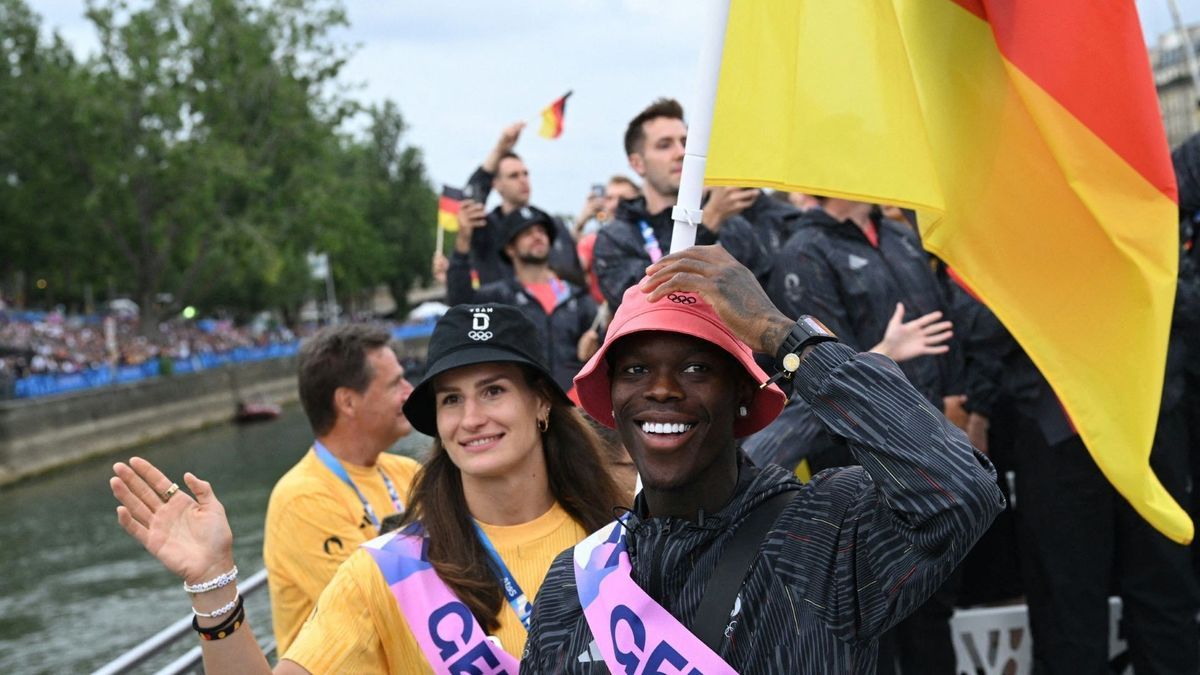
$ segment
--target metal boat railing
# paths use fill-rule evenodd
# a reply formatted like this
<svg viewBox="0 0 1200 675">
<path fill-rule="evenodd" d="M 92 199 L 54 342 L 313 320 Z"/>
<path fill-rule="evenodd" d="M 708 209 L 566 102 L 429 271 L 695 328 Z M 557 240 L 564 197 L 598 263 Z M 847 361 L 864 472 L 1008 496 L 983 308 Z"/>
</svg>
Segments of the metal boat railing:
<svg viewBox="0 0 1200 675">
<path fill-rule="evenodd" d="M 1003 607 L 957 610 L 950 621 L 951 630 L 959 673 L 983 673 L 987 675 L 1023 675 L 1031 671 L 1032 656 L 1026 606 L 1020 604 Z M 127 672 L 169 649 L 181 640 L 192 637 L 192 617 L 187 615 L 93 673 L 93 675 L 114 675 Z M 1109 656 L 1112 663 L 1123 663 L 1127 645 L 1120 630 L 1122 606 L 1118 598 L 1110 598 L 1110 633 Z M 201 648 L 197 645 L 156 672 L 160 675 L 175 674 L 198 671 L 202 661 Z M 265 568 L 239 585 L 239 594 L 249 597 L 266 586 L 267 573 Z M 275 640 L 271 637 L 259 642 L 269 659 L 275 652 Z M 271 635 L 269 625 L 260 635 Z M 1128 672 L 1128 666 L 1119 670 L 1123 675 Z"/>
<path fill-rule="evenodd" d="M 156 634 L 95 671 L 92 675 L 115 675 L 129 672 L 136 667 L 176 646 L 182 639 L 193 639 L 195 634 L 192 628 L 192 616 L 188 615 L 174 622 Z M 201 664 L 201 649 L 198 644 L 159 670 L 156 675 L 173 675 L 196 671 Z M 247 599 L 266 587 L 267 570 L 262 569 L 238 585 L 238 593 Z M 272 636 L 260 642 L 265 654 L 270 658 L 275 653 L 275 642 Z M 273 635 L 268 624 L 267 629 L 259 634 L 266 636 Z"/>
</svg>

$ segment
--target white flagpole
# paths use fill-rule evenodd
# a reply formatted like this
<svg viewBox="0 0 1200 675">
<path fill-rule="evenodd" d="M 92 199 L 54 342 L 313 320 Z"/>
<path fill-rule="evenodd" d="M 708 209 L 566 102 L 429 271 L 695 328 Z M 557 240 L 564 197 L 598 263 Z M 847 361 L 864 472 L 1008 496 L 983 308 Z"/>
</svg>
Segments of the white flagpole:
<svg viewBox="0 0 1200 675">
<path fill-rule="evenodd" d="M 709 0 L 711 14 L 699 56 L 696 95 L 686 112 L 689 119 L 688 133 L 677 203 L 672 212 L 674 223 L 672 238 L 671 254 L 689 247 L 695 243 L 696 227 L 700 225 L 702 213 L 700 208 L 715 98 L 720 71 L 730 0 Z"/>
</svg>

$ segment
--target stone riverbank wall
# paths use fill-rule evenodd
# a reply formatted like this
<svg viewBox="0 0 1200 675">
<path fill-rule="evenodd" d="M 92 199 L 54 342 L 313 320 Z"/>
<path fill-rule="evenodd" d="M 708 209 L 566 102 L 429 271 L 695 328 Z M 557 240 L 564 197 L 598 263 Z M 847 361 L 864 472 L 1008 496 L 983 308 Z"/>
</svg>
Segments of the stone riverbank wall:
<svg viewBox="0 0 1200 675">
<path fill-rule="evenodd" d="M 161 377 L 151 380 L 45 398 L 0 402 L 0 486 L 90 457 L 113 452 L 212 424 L 231 422 L 238 400 L 290 403 L 298 400 L 295 357 L 226 366 L 192 374 Z M 397 345 L 398 355 L 423 358 L 429 338 L 420 338 Z"/>
</svg>

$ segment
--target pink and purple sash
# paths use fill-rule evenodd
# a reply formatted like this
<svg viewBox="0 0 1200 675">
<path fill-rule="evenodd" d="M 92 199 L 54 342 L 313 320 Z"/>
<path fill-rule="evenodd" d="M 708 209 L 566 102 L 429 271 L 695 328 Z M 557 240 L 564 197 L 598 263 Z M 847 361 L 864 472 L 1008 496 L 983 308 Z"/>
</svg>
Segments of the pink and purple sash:
<svg viewBox="0 0 1200 675">
<path fill-rule="evenodd" d="M 631 577 L 631 563 L 627 552 L 625 528 L 617 521 L 591 535 L 574 547 L 574 566 L 578 597 L 600 653 L 611 672 L 629 675 L 675 672 L 687 675 L 736 675 L 736 671 L 646 593 Z"/>
<path fill-rule="evenodd" d="M 518 660 L 491 641 L 465 604 L 460 601 L 437 575 L 427 557 L 427 540 L 418 526 L 411 526 L 404 530 L 386 534 L 363 544 L 381 571 L 415 639 L 435 673 L 442 675 L 456 675 L 468 673 L 482 673 L 490 675 L 518 675 Z"/>
</svg>

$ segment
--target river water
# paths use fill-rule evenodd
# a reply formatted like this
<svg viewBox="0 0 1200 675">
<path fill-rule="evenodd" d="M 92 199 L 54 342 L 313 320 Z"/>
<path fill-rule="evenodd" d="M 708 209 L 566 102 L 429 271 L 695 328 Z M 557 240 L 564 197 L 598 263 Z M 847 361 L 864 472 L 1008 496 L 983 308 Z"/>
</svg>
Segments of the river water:
<svg viewBox="0 0 1200 675">
<path fill-rule="evenodd" d="M 0 488 L 0 673 L 89 673 L 188 613 L 190 605 L 177 580 L 120 528 L 115 517 L 116 502 L 108 486 L 112 463 L 135 453 L 151 461 L 176 480 L 187 470 L 212 483 L 230 518 L 235 538 L 235 556 L 243 579 L 261 569 L 262 526 L 272 484 L 308 449 L 312 436 L 301 410 L 292 405 L 275 421 L 249 426 L 222 425 L 147 445 L 134 451 L 98 458 L 13 486 Z M 246 603 L 251 621 L 261 639 L 269 622 L 265 591 Z M 179 650 L 147 664 L 140 672 L 152 672 L 199 642 L 190 637 L 181 641 Z M 429 440 L 414 433 L 397 450 L 411 453 Z"/>
</svg>

